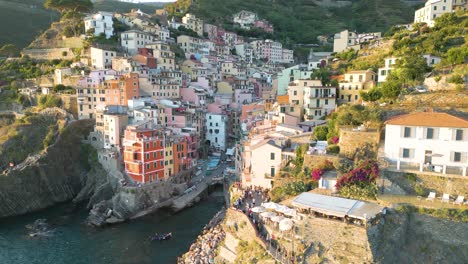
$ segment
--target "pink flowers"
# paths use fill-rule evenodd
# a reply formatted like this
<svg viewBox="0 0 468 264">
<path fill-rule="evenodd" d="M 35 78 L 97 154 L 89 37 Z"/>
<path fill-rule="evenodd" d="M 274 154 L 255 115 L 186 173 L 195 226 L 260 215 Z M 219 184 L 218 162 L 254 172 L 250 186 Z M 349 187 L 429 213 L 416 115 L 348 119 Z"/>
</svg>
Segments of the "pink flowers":
<svg viewBox="0 0 468 264">
<path fill-rule="evenodd" d="M 312 179 L 315 181 L 321 180 L 320 179 L 324 172 L 324 170 L 319 168 L 315 168 L 312 172 Z"/>
<path fill-rule="evenodd" d="M 358 185 L 362 186 L 370 183 L 374 183 L 379 175 L 379 170 L 377 162 L 372 160 L 366 160 L 361 162 L 361 163 L 348 173 L 343 175 L 342 177 L 338 179 L 336 186 L 339 189 L 345 186 L 354 185 Z"/>
<path fill-rule="evenodd" d="M 339 137 L 335 136 L 331 138 L 331 142 L 334 144 L 338 144 L 339 142 Z"/>
</svg>

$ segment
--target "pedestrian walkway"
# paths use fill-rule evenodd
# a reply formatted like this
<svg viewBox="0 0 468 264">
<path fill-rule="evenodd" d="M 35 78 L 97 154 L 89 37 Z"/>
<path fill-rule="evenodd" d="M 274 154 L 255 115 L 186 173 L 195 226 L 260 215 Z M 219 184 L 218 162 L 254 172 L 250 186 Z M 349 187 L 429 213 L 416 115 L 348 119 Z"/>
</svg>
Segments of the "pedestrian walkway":
<svg viewBox="0 0 468 264">
<path fill-rule="evenodd" d="M 252 212 L 252 208 L 259 206 L 263 203 L 269 201 L 268 190 L 265 190 L 259 187 L 248 187 L 244 189 L 238 184 L 234 187 L 243 191 L 243 196 L 234 202 L 233 207 L 247 215 L 251 223 L 257 231 L 257 237 L 262 240 L 265 246 L 266 251 L 277 261 L 281 263 L 287 264 L 291 263 L 297 263 L 294 253 L 290 253 L 283 247 L 278 244 L 274 236 L 270 235 L 268 231 L 265 226 L 265 224 L 260 217 Z"/>
</svg>

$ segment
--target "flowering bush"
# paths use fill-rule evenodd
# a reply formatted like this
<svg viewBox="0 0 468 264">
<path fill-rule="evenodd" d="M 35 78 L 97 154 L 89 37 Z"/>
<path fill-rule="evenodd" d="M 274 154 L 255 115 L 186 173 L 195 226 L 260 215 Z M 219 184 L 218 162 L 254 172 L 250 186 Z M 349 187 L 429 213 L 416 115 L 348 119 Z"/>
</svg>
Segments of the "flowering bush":
<svg viewBox="0 0 468 264">
<path fill-rule="evenodd" d="M 373 160 L 364 160 L 355 167 L 355 168 L 338 179 L 336 186 L 339 191 L 343 187 L 347 186 L 356 185 L 363 187 L 372 183 L 375 183 L 377 178 L 379 174 L 379 170 L 377 162 Z"/>
<path fill-rule="evenodd" d="M 313 170 L 311 176 L 312 174 L 312 179 L 315 181 L 321 180 L 320 179 L 324 172 L 324 170 L 319 168 L 317 168 Z"/>
<path fill-rule="evenodd" d="M 331 138 L 331 142 L 336 145 L 337 144 L 339 143 L 339 137 L 335 136 Z"/>
<path fill-rule="evenodd" d="M 326 171 L 334 169 L 334 166 L 332 162 L 328 160 L 325 160 L 316 166 L 316 168 L 312 171 L 311 176 L 314 181 L 318 181 L 320 178 L 325 172 Z"/>
</svg>

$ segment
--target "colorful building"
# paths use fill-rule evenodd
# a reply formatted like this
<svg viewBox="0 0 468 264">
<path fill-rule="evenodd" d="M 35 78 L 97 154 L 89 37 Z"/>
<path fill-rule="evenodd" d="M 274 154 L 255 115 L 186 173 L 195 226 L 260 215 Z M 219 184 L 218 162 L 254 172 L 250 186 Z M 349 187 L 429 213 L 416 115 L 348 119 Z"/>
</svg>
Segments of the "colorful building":
<svg viewBox="0 0 468 264">
<path fill-rule="evenodd" d="M 119 105 L 128 106 L 128 100 L 133 99 L 139 97 L 139 78 L 137 73 L 129 73 L 131 74 L 119 76 L 116 80 L 109 80 L 104 83 L 105 89 L 106 90 L 105 99 L 106 105 Z"/>
<path fill-rule="evenodd" d="M 153 122 L 143 122 L 139 124 L 127 126 L 124 136 L 123 143 L 124 160 L 126 173 L 134 180 L 141 183 L 147 183 L 157 181 L 164 179 L 164 163 L 165 137 L 163 131 L 155 126 Z"/>
</svg>

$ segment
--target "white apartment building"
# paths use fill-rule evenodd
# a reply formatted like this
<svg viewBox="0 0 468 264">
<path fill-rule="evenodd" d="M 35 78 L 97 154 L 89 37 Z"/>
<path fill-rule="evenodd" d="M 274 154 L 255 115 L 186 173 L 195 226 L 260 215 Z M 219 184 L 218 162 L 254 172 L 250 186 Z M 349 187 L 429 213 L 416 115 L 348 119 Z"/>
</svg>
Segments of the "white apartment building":
<svg viewBox="0 0 468 264">
<path fill-rule="evenodd" d="M 182 18 L 183 27 L 184 26 L 189 29 L 190 29 L 195 32 L 200 36 L 203 36 L 203 20 L 202 20 L 198 18 L 195 15 L 188 13 Z"/>
<path fill-rule="evenodd" d="M 343 31 L 335 34 L 334 37 L 334 41 L 333 52 L 337 52 L 338 53 L 343 51 L 349 48 L 356 50 L 359 50 L 360 48 L 359 40 L 357 32 L 353 32 L 348 30 Z"/>
<path fill-rule="evenodd" d="M 326 66 L 331 59 L 333 58 L 331 54 L 333 53 L 331 52 L 314 52 L 311 48 L 311 50 L 308 57 L 308 70 L 313 70 L 321 68 Z"/>
<path fill-rule="evenodd" d="M 307 121 L 314 120 L 318 120 L 326 116 L 336 109 L 336 87 L 326 86 L 308 86 L 304 88 L 304 106 L 303 104 L 304 112 L 304 120 Z"/>
<path fill-rule="evenodd" d="M 468 152 L 468 120 L 444 113 L 428 112 L 419 112 L 398 116 L 386 122 L 385 135 L 385 157 L 392 162 L 397 162 L 397 169 L 401 168 L 401 163 L 412 164 L 418 166 L 420 171 L 426 170 L 429 165 L 431 171 L 442 173 L 457 174 L 466 176 L 468 164 L 467 158 Z"/>
<path fill-rule="evenodd" d="M 294 63 L 294 57 L 293 50 L 286 49 L 282 49 L 282 62 L 285 63 Z"/>
<path fill-rule="evenodd" d="M 125 128 L 128 124 L 128 117 L 127 113 L 104 113 L 103 115 L 104 129 L 103 133 L 104 139 L 104 147 L 107 148 L 117 147 L 121 146 L 121 139 L 123 136 L 123 132 Z"/>
<path fill-rule="evenodd" d="M 385 66 L 381 68 L 378 69 L 378 83 L 382 83 L 385 82 L 387 77 L 391 72 L 393 70 L 397 60 L 397 58 L 393 57 L 389 58 L 386 58 L 385 61 Z"/>
<path fill-rule="evenodd" d="M 137 30 L 127 30 L 129 31 L 122 32 L 121 35 L 121 46 L 125 49 L 128 54 L 133 55 L 137 54 L 138 50 L 138 48 L 144 48 L 146 45 L 156 41 L 156 37 L 154 35 Z"/>
<path fill-rule="evenodd" d="M 117 56 L 117 52 L 115 51 L 99 49 L 100 48 L 91 47 L 90 51 L 91 61 L 91 66 L 95 69 L 108 69 L 112 68 L 112 58 L 116 57 Z"/>
<path fill-rule="evenodd" d="M 426 23 L 429 27 L 433 27 L 435 24 L 435 19 L 446 13 L 452 12 L 453 8 L 453 0 L 428 0 L 425 4 L 425 6 L 415 11 L 414 23 Z"/>
<path fill-rule="evenodd" d="M 282 44 L 278 42 L 270 40 L 257 40 L 259 41 L 254 41 L 251 43 L 255 54 L 256 58 L 261 59 L 267 59 L 268 61 L 275 62 L 283 62 L 283 53 Z"/>
<path fill-rule="evenodd" d="M 206 113 L 206 140 L 210 142 L 210 146 L 218 150 L 225 151 L 227 146 L 226 147 L 227 137 L 227 116 L 223 114 L 217 113 Z"/>
<path fill-rule="evenodd" d="M 85 28 L 85 32 L 88 32 L 90 29 L 94 29 L 94 35 L 96 36 L 100 36 L 98 35 L 103 34 L 105 35 L 107 39 L 114 35 L 113 26 L 113 13 L 101 11 L 97 13 L 92 15 L 86 16 L 84 19 Z"/>
<path fill-rule="evenodd" d="M 210 51 L 214 49 L 214 46 L 212 42 L 203 39 L 191 37 L 186 35 L 182 35 L 177 37 L 177 43 L 182 49 L 185 52 L 186 56 L 189 55 L 196 54 L 209 55 Z"/>
<path fill-rule="evenodd" d="M 242 60 L 248 63 L 252 63 L 254 55 L 253 48 L 250 43 L 243 43 L 241 44 L 236 44 L 235 46 L 236 54 L 242 58 Z"/>
</svg>

